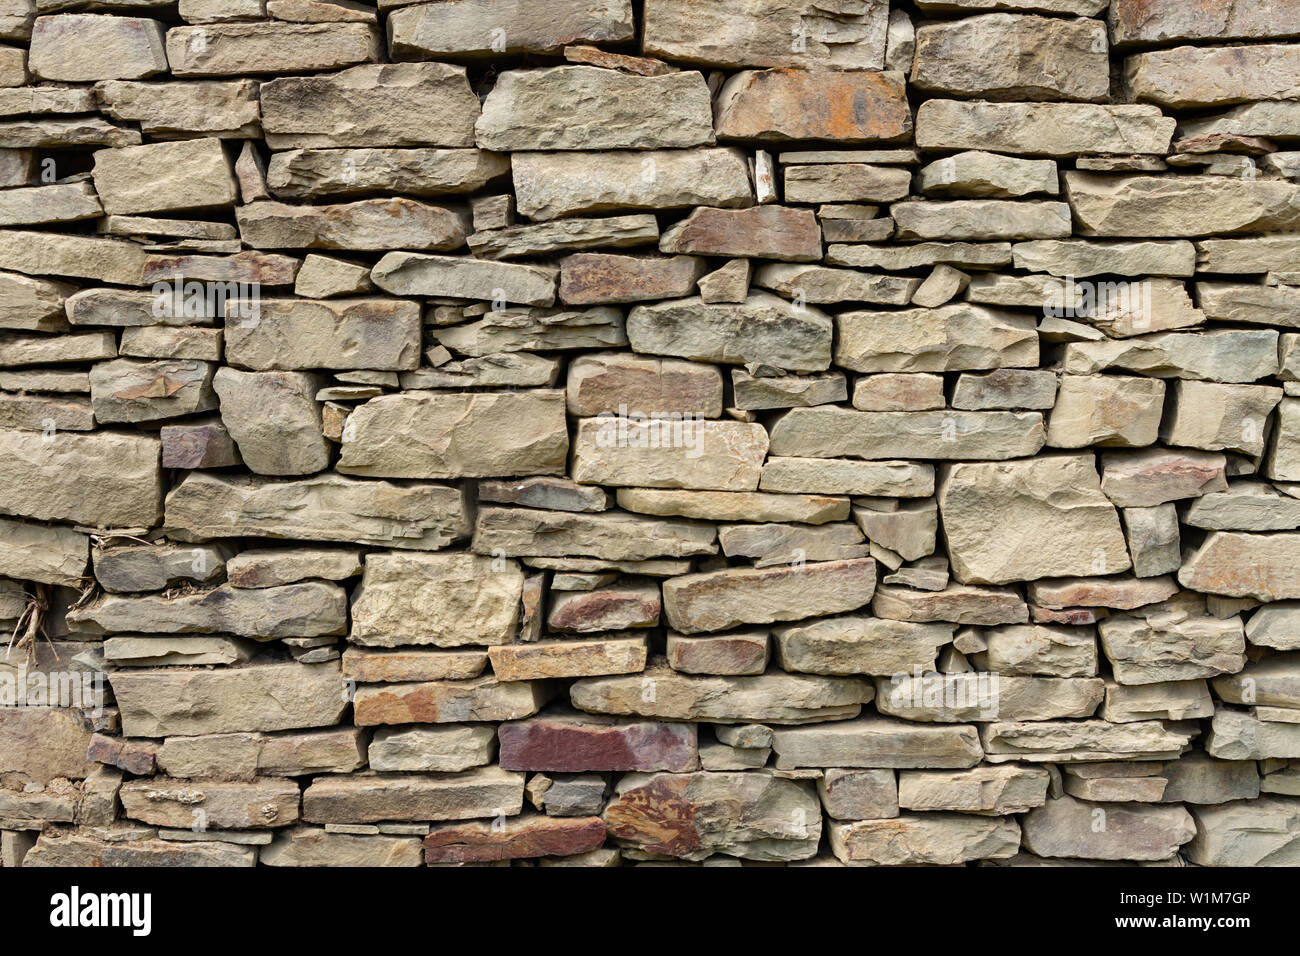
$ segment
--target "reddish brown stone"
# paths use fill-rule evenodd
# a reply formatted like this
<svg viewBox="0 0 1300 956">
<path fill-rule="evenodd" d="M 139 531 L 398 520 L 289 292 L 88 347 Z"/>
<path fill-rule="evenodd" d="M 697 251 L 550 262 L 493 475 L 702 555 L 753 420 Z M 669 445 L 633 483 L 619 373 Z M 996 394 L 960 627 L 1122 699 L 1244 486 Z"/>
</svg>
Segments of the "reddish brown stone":
<svg viewBox="0 0 1300 956">
<path fill-rule="evenodd" d="M 699 769 L 697 726 L 691 723 L 669 723 L 650 720 L 619 719 L 561 711 L 502 725 L 498 729 L 500 767 L 511 770 L 571 772 L 600 771 L 688 771 Z"/>
<path fill-rule="evenodd" d="M 503 825 L 492 822 L 476 822 L 435 827 L 423 841 L 426 863 L 467 863 L 550 856 L 567 856 L 586 852 L 602 846 L 605 836 L 605 823 L 600 817 L 558 818 L 527 814 L 506 821 Z"/>
<path fill-rule="evenodd" d="M 761 674 L 765 671 L 769 655 L 768 633 L 765 629 L 712 636 L 688 636 L 669 632 L 666 639 L 666 657 L 672 670 L 690 674 L 743 675 Z"/>
<path fill-rule="evenodd" d="M 706 263 L 700 258 L 687 256 L 649 257 L 600 253 L 578 253 L 561 260 L 559 295 L 562 302 L 575 305 L 588 305 L 632 302 L 686 297 L 693 293 L 696 282 L 706 271 Z"/>
<path fill-rule="evenodd" d="M 674 778 L 660 775 L 655 777 L 625 797 L 621 795 L 607 807 L 605 814 L 606 826 L 612 836 L 651 848 L 656 853 L 679 857 L 690 856 L 699 846 L 699 835 L 695 827 L 695 806 L 684 796 L 691 779 L 687 777 Z"/>
<path fill-rule="evenodd" d="M 553 596 L 548 622 L 552 631 L 592 633 L 644 627 L 652 627 L 658 625 L 661 608 L 660 592 L 656 583 L 641 585 L 618 585 L 585 592 L 565 592 Z"/>
<path fill-rule="evenodd" d="M 660 249 L 665 252 L 748 258 L 766 258 L 791 261 L 815 261 L 821 258 L 821 231 L 812 209 L 764 205 L 738 210 L 701 206 L 662 235 Z"/>
<path fill-rule="evenodd" d="M 901 73 L 820 71 L 773 69 L 757 71 L 742 71 L 732 76 L 722 87 L 715 106 L 717 133 L 720 140 L 735 139 L 774 142 L 797 140 L 817 140 L 844 143 L 869 143 L 898 139 L 912 132 L 912 116 Z"/>
<path fill-rule="evenodd" d="M 233 440 L 222 423 L 216 419 L 182 424 L 163 426 L 160 431 L 162 446 L 162 467 L 190 470 L 195 469 L 224 467 L 241 464 L 242 460 Z"/>
<path fill-rule="evenodd" d="M 597 66 L 642 76 L 662 76 L 679 71 L 675 67 L 655 58 L 632 56 L 609 52 L 592 46 L 582 45 L 571 45 L 565 47 L 563 51 L 565 59 L 569 62 Z"/>
<path fill-rule="evenodd" d="M 541 637 L 543 626 L 543 604 L 546 593 L 546 576 L 542 573 L 527 575 L 521 592 L 519 633 L 517 640 L 524 642 L 535 642 Z"/>
<path fill-rule="evenodd" d="M 154 774 L 158 745 L 151 741 L 138 741 L 112 737 L 96 733 L 91 737 L 87 755 L 88 760 L 115 767 L 139 776 L 145 776 Z"/>
<path fill-rule="evenodd" d="M 354 724 L 358 726 L 416 723 L 513 720 L 533 715 L 552 694 L 547 682 L 523 682 L 503 683 L 487 676 L 472 680 L 390 684 L 358 687 L 354 696 Z"/>
<path fill-rule="evenodd" d="M 206 282 L 230 282 L 255 283 L 266 286 L 284 286 L 294 284 L 301 263 L 299 259 L 284 255 L 247 250 L 227 256 L 203 255 L 152 255 L 145 260 L 142 279 L 144 284 L 173 280 L 179 275 L 182 279 Z"/>
<path fill-rule="evenodd" d="M 785 779 L 762 771 L 654 775 L 621 778 L 614 797 L 602 812 L 609 836 L 620 843 L 655 854 L 697 860 L 719 852 L 743 858 L 767 861 L 804 859 L 816 854 L 821 832 L 820 804 L 809 781 Z"/>
</svg>

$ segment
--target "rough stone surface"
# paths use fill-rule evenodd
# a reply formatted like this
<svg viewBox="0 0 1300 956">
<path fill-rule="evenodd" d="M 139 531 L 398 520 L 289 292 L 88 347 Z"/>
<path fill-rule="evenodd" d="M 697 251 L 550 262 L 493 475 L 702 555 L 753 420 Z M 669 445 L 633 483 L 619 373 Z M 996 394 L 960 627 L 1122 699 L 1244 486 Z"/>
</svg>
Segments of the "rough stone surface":
<svg viewBox="0 0 1300 956">
<path fill-rule="evenodd" d="M 784 779 L 761 771 L 752 773 L 630 774 L 622 779 L 603 815 L 608 833 L 618 844 L 680 859 L 704 859 L 723 845 L 734 855 L 758 861 L 785 861 L 814 856 L 821 833 L 821 816 L 815 793 L 808 782 Z"/>
<path fill-rule="evenodd" d="M 1092 456 L 1062 456 L 1002 464 L 960 464 L 951 466 L 939 489 L 938 502 L 955 576 L 964 583 L 995 584 L 1065 575 L 1117 573 L 1129 569 L 1130 562 L 1115 509 L 1102 493 Z M 1021 543 L 1038 536 L 1043 527 L 1054 527 L 1058 533 L 1031 551 Z"/>
<path fill-rule="evenodd" d="M 1300 0 L 379 0 L 0 0 L 0 645 L 0 865 L 159 866 L 1266 866 L 1300 860 Z"/>
<path fill-rule="evenodd" d="M 775 142 L 795 140 L 827 140 L 857 144 L 897 140 L 910 132 L 913 121 L 905 99 L 903 76 L 892 72 L 810 72 L 787 70 L 744 71 L 734 74 L 721 88 L 715 108 L 718 138 Z"/>
<path fill-rule="evenodd" d="M 1109 92 L 1109 67 L 1105 25 L 1091 19 L 1068 20 L 1000 13 L 994 13 L 920 27 L 916 32 L 916 53 L 910 79 L 915 87 L 928 92 L 977 97 L 987 100 L 1037 100 L 1042 99 L 1103 100 Z"/>
<path fill-rule="evenodd" d="M 483 112 L 476 125 L 477 146 L 497 151 L 680 148 L 711 144 L 714 138 L 708 88 L 699 72 L 681 72 L 659 77 L 639 77 L 596 67 L 575 65 L 536 70 L 507 71 L 500 76 L 483 105 Z"/>
</svg>

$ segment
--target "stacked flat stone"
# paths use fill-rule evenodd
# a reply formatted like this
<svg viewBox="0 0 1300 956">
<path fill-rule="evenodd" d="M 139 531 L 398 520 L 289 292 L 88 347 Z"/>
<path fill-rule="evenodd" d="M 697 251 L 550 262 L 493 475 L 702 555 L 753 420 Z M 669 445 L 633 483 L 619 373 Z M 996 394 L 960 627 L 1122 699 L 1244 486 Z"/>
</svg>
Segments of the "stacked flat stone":
<svg viewBox="0 0 1300 956">
<path fill-rule="evenodd" d="M 736 0 L 441 0 L 141 0 L 129 3 L 0 0 L 0 622 L 14 637 L 0 683 L 0 863 L 14 865 L 856 865 L 1300 865 L 1300 0 Z"/>
</svg>

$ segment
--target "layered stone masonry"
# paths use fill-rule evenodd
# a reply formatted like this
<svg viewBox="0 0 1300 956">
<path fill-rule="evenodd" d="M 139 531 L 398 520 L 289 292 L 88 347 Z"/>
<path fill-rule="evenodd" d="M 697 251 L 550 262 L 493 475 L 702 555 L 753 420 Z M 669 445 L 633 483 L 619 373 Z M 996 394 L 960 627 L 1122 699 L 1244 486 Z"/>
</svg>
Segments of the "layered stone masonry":
<svg viewBox="0 0 1300 956">
<path fill-rule="evenodd" d="M 777 862 L 799 865 L 1300 864 L 1300 0 L 734 0 L 440 0 L 144 0 L 130 5 L 2 0 L 0 26 L 0 621 L 12 640 L 0 663 L 0 863 L 14 865 L 588 865 Z"/>
</svg>

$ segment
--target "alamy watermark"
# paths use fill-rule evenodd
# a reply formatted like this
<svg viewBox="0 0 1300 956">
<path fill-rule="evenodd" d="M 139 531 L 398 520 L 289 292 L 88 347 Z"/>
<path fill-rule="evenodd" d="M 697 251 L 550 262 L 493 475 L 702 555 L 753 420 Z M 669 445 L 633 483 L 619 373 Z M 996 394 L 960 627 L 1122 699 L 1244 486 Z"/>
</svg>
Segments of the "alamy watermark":
<svg viewBox="0 0 1300 956">
<path fill-rule="evenodd" d="M 899 709 L 924 709 L 977 710 L 981 720 L 994 720 L 998 718 L 1000 689 L 999 674 L 986 672 L 946 674 L 932 671 L 926 672 L 918 665 L 911 674 L 904 672 L 890 676 L 889 702 Z"/>
<path fill-rule="evenodd" d="M 1043 313 L 1045 317 L 1104 320 L 1122 315 L 1133 329 L 1139 330 L 1151 327 L 1152 306 L 1152 287 L 1150 281 L 1103 281 L 1077 280 L 1073 275 L 1066 275 L 1061 283 L 1052 282 L 1044 286 Z"/>
<path fill-rule="evenodd" d="M 177 272 L 172 280 L 155 282 L 152 287 L 153 296 L 152 311 L 155 318 L 166 319 L 219 317 L 226 316 L 240 319 L 240 327 L 255 327 L 260 319 L 260 283 L 238 281 L 216 282 L 187 281 Z"/>
<path fill-rule="evenodd" d="M 0 707 L 33 707 L 78 708 L 96 713 L 101 710 L 105 696 L 105 681 L 103 672 L 84 670 L 52 671 L 30 670 L 25 663 L 0 669 Z"/>
<path fill-rule="evenodd" d="M 684 448 L 687 458 L 700 458 L 704 451 L 706 418 L 692 413 L 670 412 L 647 413 L 628 409 L 627 404 L 620 404 L 617 413 L 603 412 L 595 417 L 599 423 L 596 441 L 600 448 L 638 448 L 643 449 Z"/>
</svg>

